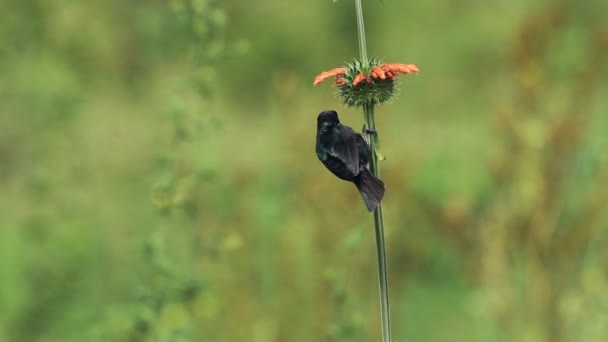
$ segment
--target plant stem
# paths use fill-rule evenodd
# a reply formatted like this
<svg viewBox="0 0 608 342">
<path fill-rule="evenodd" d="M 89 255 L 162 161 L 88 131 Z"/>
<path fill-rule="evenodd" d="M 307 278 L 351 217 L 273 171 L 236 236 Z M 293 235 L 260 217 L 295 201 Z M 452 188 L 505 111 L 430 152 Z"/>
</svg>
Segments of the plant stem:
<svg viewBox="0 0 608 342">
<path fill-rule="evenodd" d="M 384 228 L 382 208 L 380 203 L 374 212 L 374 219 L 376 240 L 378 265 L 380 305 L 381 309 L 382 337 L 383 342 L 391 342 L 391 331 L 387 266 L 386 254 L 384 236 Z M 379 141 L 374 118 L 374 105 L 370 103 L 363 106 L 364 115 L 367 128 L 373 133 L 368 133 L 369 140 L 372 153 L 370 165 L 371 172 L 374 176 L 379 177 L 379 170 L 377 150 Z M 362 5 L 362 0 L 355 0 L 357 19 L 358 33 L 361 63 L 366 66 L 368 63 Z"/>
<path fill-rule="evenodd" d="M 368 59 L 366 45 L 365 30 L 364 25 L 362 5 L 361 0 L 355 0 L 356 8 L 358 35 L 359 41 L 360 61 L 363 65 L 367 65 Z"/>
<path fill-rule="evenodd" d="M 382 330 L 383 342 L 391 342 L 391 330 L 389 297 L 388 276 L 385 243 L 384 238 L 384 226 L 381 202 L 374 212 L 374 218 L 376 241 L 378 264 L 379 290 L 381 313 Z M 378 137 L 377 132 L 369 135 L 370 146 L 372 151 L 370 166 L 370 170 L 374 176 L 379 177 L 379 172 L 378 157 L 375 151 L 378 143 Z M 370 131 L 376 131 L 374 116 L 374 107 L 371 103 L 363 107 L 366 125 Z"/>
</svg>

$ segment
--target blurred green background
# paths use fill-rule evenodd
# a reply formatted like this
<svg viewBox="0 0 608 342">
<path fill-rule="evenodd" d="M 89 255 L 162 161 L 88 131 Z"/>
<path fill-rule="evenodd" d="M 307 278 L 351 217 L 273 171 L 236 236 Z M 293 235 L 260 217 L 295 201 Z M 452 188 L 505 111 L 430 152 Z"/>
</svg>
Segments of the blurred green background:
<svg viewBox="0 0 608 342">
<path fill-rule="evenodd" d="M 356 128 L 363 126 L 362 112 L 340 106 L 329 83 L 313 88 L 314 75 L 358 56 L 353 0 L 330 1 L 90 0 L 1 0 L 0 9 L 0 341 L 376 341 L 380 339 L 376 259 L 372 220 L 353 185 L 336 180 L 318 161 L 314 152 L 316 114 L 324 109 L 337 109 L 343 121 Z M 393 328 L 396 341 L 608 341 L 608 137 L 608 29 L 606 1 L 369 1 L 364 1 L 369 54 L 389 61 L 418 64 L 422 75 L 401 77 L 399 99 L 377 110 L 377 123 L 386 160 L 380 165 L 387 188 L 385 203 Z"/>
</svg>

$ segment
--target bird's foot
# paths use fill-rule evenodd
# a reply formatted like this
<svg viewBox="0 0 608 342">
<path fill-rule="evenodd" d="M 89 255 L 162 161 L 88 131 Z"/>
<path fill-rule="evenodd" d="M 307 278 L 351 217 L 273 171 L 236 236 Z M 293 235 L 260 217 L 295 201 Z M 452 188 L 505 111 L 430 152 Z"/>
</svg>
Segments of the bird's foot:
<svg viewBox="0 0 608 342">
<path fill-rule="evenodd" d="M 376 134 L 377 134 L 377 131 L 375 129 L 371 129 L 367 128 L 367 127 L 364 123 L 363 127 L 362 132 L 367 135 Z"/>
<path fill-rule="evenodd" d="M 364 139 L 368 145 L 371 145 L 372 135 L 373 134 L 377 134 L 377 132 L 376 130 L 368 129 L 366 125 L 364 123 L 362 130 Z"/>
</svg>

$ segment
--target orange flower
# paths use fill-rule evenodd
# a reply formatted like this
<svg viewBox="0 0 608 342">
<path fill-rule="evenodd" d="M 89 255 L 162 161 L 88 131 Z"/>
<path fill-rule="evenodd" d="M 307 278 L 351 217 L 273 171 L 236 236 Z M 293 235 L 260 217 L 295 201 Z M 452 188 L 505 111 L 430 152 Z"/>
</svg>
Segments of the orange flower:
<svg viewBox="0 0 608 342">
<path fill-rule="evenodd" d="M 411 74 L 420 72 L 417 66 L 413 64 L 393 63 L 380 64 L 379 59 L 373 58 L 364 64 L 356 60 L 352 63 L 349 63 L 344 67 L 335 68 L 321 73 L 314 79 L 313 85 L 316 86 L 331 77 L 335 77 L 335 83 L 339 96 L 346 105 L 350 107 L 359 107 L 368 104 L 380 104 L 385 103 L 393 97 L 396 91 L 395 80 L 399 74 Z"/>
<path fill-rule="evenodd" d="M 348 68 L 342 67 L 338 67 L 340 68 L 335 68 L 328 71 L 325 71 L 320 74 L 316 77 L 314 81 L 313 86 L 316 86 L 327 79 L 328 78 L 334 76 L 336 76 L 336 82 L 346 73 L 347 69 Z"/>
<path fill-rule="evenodd" d="M 370 76 L 374 78 L 378 78 L 383 80 L 386 79 L 386 72 L 382 68 L 378 66 L 374 66 L 371 71 Z"/>
<path fill-rule="evenodd" d="M 348 84 L 347 83 L 343 78 L 344 74 L 340 74 L 336 76 L 336 78 L 335 83 L 340 86 L 344 86 Z"/>
<path fill-rule="evenodd" d="M 380 68 L 386 72 L 390 71 L 394 78 L 395 76 L 396 78 L 397 73 L 408 74 L 414 73 L 419 74 L 420 72 L 417 66 L 413 64 L 390 63 L 383 64 Z"/>
<path fill-rule="evenodd" d="M 316 86 L 330 77 L 335 76 L 336 78 L 335 83 L 339 86 L 344 86 L 348 85 L 347 79 L 352 81 L 352 86 L 356 86 L 365 80 L 369 83 L 372 83 L 374 79 L 381 80 L 387 80 L 394 81 L 399 73 L 404 74 L 421 73 L 415 64 L 391 63 L 387 63 L 382 65 L 376 65 L 372 66 L 368 76 L 359 69 L 352 70 L 346 67 L 335 68 L 328 71 L 324 71 L 315 78 L 313 85 Z M 352 73 L 353 71 L 358 72 L 357 74 Z M 356 75 L 353 79 L 351 75 Z M 347 76 L 348 73 L 351 76 Z"/>
<path fill-rule="evenodd" d="M 353 87 L 354 86 L 358 85 L 361 81 L 365 80 L 367 77 L 364 73 L 361 73 L 357 74 L 352 83 Z"/>
</svg>

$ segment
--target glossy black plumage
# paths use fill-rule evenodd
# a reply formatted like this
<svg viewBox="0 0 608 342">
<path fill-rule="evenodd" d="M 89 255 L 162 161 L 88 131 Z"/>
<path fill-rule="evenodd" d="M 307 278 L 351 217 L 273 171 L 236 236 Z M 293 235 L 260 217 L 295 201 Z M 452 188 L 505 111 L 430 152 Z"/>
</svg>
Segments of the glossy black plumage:
<svg viewBox="0 0 608 342">
<path fill-rule="evenodd" d="M 317 131 L 316 152 L 319 159 L 334 175 L 344 180 L 352 182 L 356 185 L 362 196 L 369 211 L 373 212 L 382 199 L 385 191 L 383 182 L 379 179 L 373 176 L 367 167 L 371 157 L 371 151 L 370 147 L 361 135 L 348 126 L 341 125 L 336 111 L 324 111 L 319 114 L 317 122 Z"/>
</svg>

